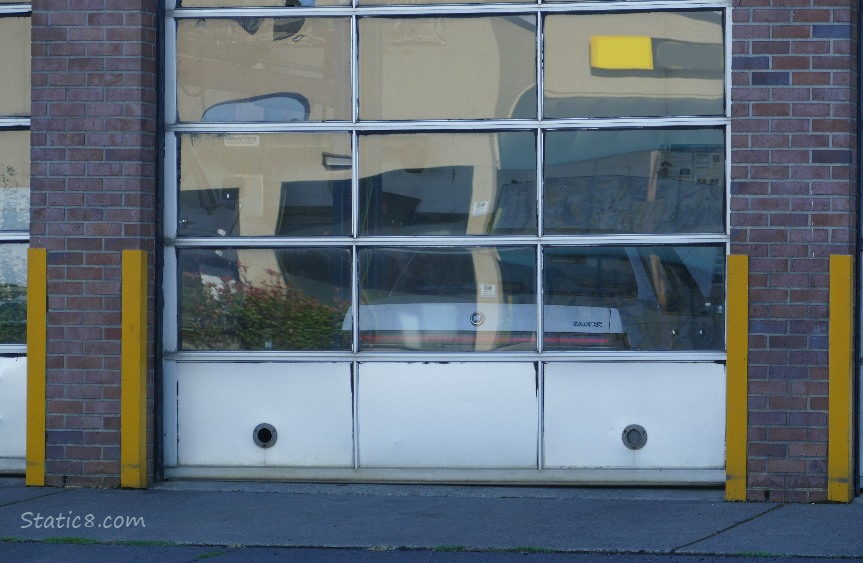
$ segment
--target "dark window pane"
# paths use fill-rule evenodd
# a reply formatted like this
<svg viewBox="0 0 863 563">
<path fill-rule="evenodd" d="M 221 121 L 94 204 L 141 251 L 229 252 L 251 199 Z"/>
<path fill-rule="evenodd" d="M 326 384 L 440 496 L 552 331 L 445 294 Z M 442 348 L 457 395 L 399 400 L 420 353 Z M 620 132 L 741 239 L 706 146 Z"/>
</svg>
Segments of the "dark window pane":
<svg viewBox="0 0 863 563">
<path fill-rule="evenodd" d="M 706 246 L 569 247 L 547 248 L 544 253 L 544 345 L 546 349 L 580 349 L 585 348 L 655 350 L 722 350 L 724 346 L 724 313 L 725 254 L 723 246 Z"/>
<path fill-rule="evenodd" d="M 0 246 L 0 344 L 26 344 L 27 278 L 27 244 L 7 243 Z"/>
<path fill-rule="evenodd" d="M 724 233 L 725 187 L 724 132 L 720 129 L 630 129 L 626 130 L 589 130 L 548 132 L 545 144 L 544 224 L 545 234 L 664 233 Z"/>
<path fill-rule="evenodd" d="M 445 248 L 399 249 L 377 248 L 362 250 L 360 254 L 360 301 L 359 320 L 361 349 L 370 350 L 486 351 L 491 350 L 534 350 L 536 345 L 535 254 L 533 248 Z"/>
<path fill-rule="evenodd" d="M 536 234 L 535 137 L 533 133 L 516 131 L 496 133 L 443 133 L 372 135 L 360 137 L 360 233 L 364 235 L 449 235 Z"/>
<path fill-rule="evenodd" d="M 264 236 L 317 236 L 350 234 L 351 199 L 351 142 L 348 133 L 266 134 L 237 133 L 182 135 L 180 139 L 180 159 L 178 235 L 184 237 Z"/>
</svg>

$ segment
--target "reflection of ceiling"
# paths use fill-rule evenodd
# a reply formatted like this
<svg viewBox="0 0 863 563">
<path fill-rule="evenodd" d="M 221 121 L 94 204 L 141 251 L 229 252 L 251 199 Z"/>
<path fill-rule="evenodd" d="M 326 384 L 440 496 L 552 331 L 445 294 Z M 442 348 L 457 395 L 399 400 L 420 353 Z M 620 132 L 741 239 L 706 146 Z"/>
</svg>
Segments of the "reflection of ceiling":
<svg viewBox="0 0 863 563">
<path fill-rule="evenodd" d="M 30 35 L 31 29 L 29 17 L 8 17 L 0 19 L 0 52 L 4 53 L 0 61 L 0 76 L 5 77 L 0 82 L 0 115 L 7 116 L 26 116 L 30 114 L 30 81 L 31 69 L 30 46 Z"/>
<path fill-rule="evenodd" d="M 0 135 L 0 188 L 24 188 L 30 186 L 30 132 L 25 130 L 1 130 Z"/>
<path fill-rule="evenodd" d="M 694 13 L 582 14 L 553 14 L 546 16 L 543 39 L 546 117 L 721 115 L 724 109 L 722 16 L 718 10 Z M 436 119 L 535 118 L 536 32 L 531 22 L 516 16 L 451 17 L 405 18 L 364 17 L 359 20 L 359 66 L 360 112 L 363 119 Z M 180 20 L 178 27 L 178 101 L 181 121 L 198 120 L 206 108 L 228 101 L 283 92 L 295 93 L 310 100 L 310 120 L 350 119 L 350 18 L 251 18 Z M 293 26 L 289 38 L 279 31 L 287 25 Z M 634 62 L 633 53 L 643 51 L 643 56 Z M 639 41 L 640 48 L 621 47 Z"/>
<path fill-rule="evenodd" d="M 466 119 L 509 118 L 518 97 L 536 83 L 536 47 L 535 30 L 524 28 L 521 18 L 494 16 L 465 18 L 461 17 L 403 19 L 387 18 L 362 18 L 359 23 L 360 47 L 359 60 L 360 112 L 363 119 Z"/>
<path fill-rule="evenodd" d="M 283 92 L 296 93 L 310 101 L 311 119 L 348 119 L 350 115 L 350 82 L 349 61 L 335 53 L 349 52 L 350 35 L 348 18 L 306 18 L 300 31 L 289 39 L 274 41 L 274 25 L 279 19 L 265 18 L 253 35 L 232 19 L 181 20 L 178 25 L 177 45 L 178 83 L 178 108 L 181 121 L 198 121 L 207 108 L 223 102 Z"/>
</svg>

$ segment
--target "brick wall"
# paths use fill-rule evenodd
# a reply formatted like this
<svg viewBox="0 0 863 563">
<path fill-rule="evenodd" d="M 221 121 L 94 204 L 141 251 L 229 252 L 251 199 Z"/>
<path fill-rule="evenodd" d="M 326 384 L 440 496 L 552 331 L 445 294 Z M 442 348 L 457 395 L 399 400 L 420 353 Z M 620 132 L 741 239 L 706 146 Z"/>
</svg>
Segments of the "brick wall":
<svg viewBox="0 0 863 563">
<path fill-rule="evenodd" d="M 120 310 L 121 250 L 147 249 L 152 269 L 155 238 L 156 179 L 157 65 L 156 0 L 33 0 L 32 5 L 32 138 L 31 245 L 48 250 L 47 444 L 46 477 L 47 485 L 119 486 Z"/>
<path fill-rule="evenodd" d="M 857 109 L 857 0 L 737 0 L 733 7 L 732 114 L 732 189 L 731 206 L 732 252 L 750 255 L 750 328 L 748 497 L 752 500 L 795 501 L 826 500 L 827 400 L 828 258 L 830 254 L 855 254 L 857 191 L 856 127 Z"/>
</svg>

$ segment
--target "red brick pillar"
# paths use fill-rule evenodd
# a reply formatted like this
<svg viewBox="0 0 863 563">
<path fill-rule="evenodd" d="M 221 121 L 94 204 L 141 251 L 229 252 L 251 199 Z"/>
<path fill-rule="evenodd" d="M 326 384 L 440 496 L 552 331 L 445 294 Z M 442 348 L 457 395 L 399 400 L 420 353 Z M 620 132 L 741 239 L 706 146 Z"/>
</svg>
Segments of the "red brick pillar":
<svg viewBox="0 0 863 563">
<path fill-rule="evenodd" d="M 828 399 L 827 354 L 829 254 L 855 254 L 858 173 L 857 152 L 857 0 L 738 0 L 733 9 L 731 201 L 732 252 L 750 255 L 750 328 L 748 498 L 752 500 L 817 501 L 826 500 Z"/>
<path fill-rule="evenodd" d="M 125 249 L 143 249 L 150 252 L 150 348 L 153 341 L 154 278 L 152 271 L 156 232 L 157 121 L 158 77 L 156 0 L 33 0 L 32 5 L 32 148 L 31 245 L 47 249 L 48 267 L 47 416 L 46 485 L 115 487 L 119 485 L 120 416 L 121 252 Z M 152 360 L 149 367 L 149 457 L 152 461 Z"/>
</svg>

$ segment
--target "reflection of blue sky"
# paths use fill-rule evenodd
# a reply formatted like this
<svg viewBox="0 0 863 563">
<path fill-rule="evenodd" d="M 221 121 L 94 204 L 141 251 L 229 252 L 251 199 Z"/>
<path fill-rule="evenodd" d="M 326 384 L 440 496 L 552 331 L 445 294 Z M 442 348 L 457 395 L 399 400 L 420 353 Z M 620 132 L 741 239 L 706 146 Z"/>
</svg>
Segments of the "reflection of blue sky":
<svg viewBox="0 0 863 563">
<path fill-rule="evenodd" d="M 708 147 L 713 151 L 721 153 L 724 142 L 724 135 L 721 129 L 705 128 L 703 129 L 638 129 L 616 130 L 554 131 L 546 134 L 544 162 L 547 166 L 586 161 L 617 155 L 674 148 L 699 147 Z M 501 159 L 509 168 L 531 168 L 535 166 L 534 151 L 534 140 L 532 136 L 500 135 L 499 140 Z"/>
<path fill-rule="evenodd" d="M 26 263 L 27 244 L 5 244 L 0 246 L 0 285 L 15 285 L 26 286 Z"/>
<path fill-rule="evenodd" d="M 665 149 L 684 148 L 692 146 L 710 147 L 720 151 L 724 141 L 724 132 L 719 129 L 631 129 L 619 130 L 556 131 L 547 134 L 545 149 L 545 163 L 549 165 L 590 160 L 616 155 Z"/>
<path fill-rule="evenodd" d="M 207 109 L 202 116 L 202 121 L 207 122 L 281 122 L 302 121 L 308 119 L 309 105 L 307 100 L 299 94 L 288 92 L 283 92 L 249 98 L 227 101 L 216 104 Z"/>
<path fill-rule="evenodd" d="M 713 246 L 684 246 L 675 248 L 681 260 L 695 280 L 702 294 L 706 297 L 711 295 L 715 268 L 716 268 L 719 256 L 724 260 L 724 248 Z"/>
</svg>

